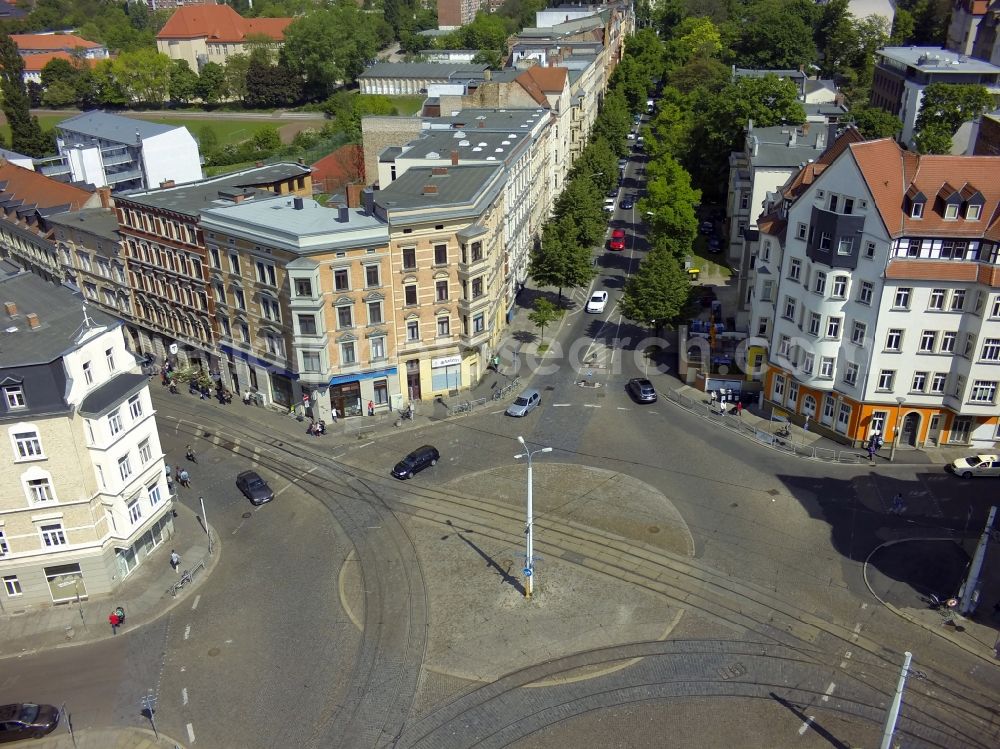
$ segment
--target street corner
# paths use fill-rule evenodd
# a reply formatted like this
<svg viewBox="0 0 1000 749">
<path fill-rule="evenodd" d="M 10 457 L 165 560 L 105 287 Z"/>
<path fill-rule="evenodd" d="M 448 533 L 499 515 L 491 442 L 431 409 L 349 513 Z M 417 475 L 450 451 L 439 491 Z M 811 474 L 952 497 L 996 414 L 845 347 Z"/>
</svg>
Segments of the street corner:
<svg viewBox="0 0 1000 749">
<path fill-rule="evenodd" d="M 36 749 L 108 749 L 112 747 L 116 749 L 185 749 L 185 745 L 160 731 L 134 727 L 107 728 L 75 730 L 72 735 L 61 727 L 57 731 L 31 743 Z"/>
</svg>

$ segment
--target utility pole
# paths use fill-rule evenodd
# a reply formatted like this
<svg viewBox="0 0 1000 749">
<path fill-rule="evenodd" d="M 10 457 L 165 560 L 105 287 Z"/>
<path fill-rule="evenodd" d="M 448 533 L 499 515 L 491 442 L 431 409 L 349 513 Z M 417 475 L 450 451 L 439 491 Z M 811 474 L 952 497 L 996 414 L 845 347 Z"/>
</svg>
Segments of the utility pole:
<svg viewBox="0 0 1000 749">
<path fill-rule="evenodd" d="M 213 552 L 213 547 L 210 527 L 207 521 L 207 518 L 204 501 L 204 497 L 200 495 L 199 499 L 201 508 L 202 518 L 207 536 L 208 536 L 208 552 L 211 556 Z"/>
<path fill-rule="evenodd" d="M 980 574 L 985 558 L 987 546 L 992 532 L 992 528 L 997 511 L 997 505 L 991 507 L 988 519 L 969 569 L 969 573 L 965 583 L 959 608 L 959 612 L 964 616 L 968 616 L 975 607 L 978 597 L 978 592 L 977 588 Z"/>
<path fill-rule="evenodd" d="M 904 653 L 904 661 L 894 697 L 887 716 L 881 745 L 881 749 L 891 749 L 891 744 L 896 725 L 901 704 L 902 697 L 912 657 L 911 653 L 908 651 Z"/>
</svg>

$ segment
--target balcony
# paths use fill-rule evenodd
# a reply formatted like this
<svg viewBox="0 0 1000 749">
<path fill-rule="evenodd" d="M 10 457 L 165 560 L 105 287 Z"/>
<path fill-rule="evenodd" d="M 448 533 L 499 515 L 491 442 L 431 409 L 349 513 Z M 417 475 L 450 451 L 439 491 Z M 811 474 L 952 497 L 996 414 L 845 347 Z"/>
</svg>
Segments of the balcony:
<svg viewBox="0 0 1000 749">
<path fill-rule="evenodd" d="M 467 334 L 462 334 L 459 339 L 463 346 L 474 348 L 488 342 L 491 332 L 488 327 L 484 327 L 484 329 L 480 331 Z"/>
<path fill-rule="evenodd" d="M 490 295 L 483 293 L 471 299 L 462 299 L 458 300 L 459 312 L 463 314 L 471 314 L 486 308 L 490 300 Z"/>
<path fill-rule="evenodd" d="M 458 271 L 460 275 L 473 275 L 485 271 L 488 267 L 488 263 L 489 257 L 487 253 L 483 253 L 477 256 L 471 254 L 464 257 L 458 264 Z"/>
</svg>

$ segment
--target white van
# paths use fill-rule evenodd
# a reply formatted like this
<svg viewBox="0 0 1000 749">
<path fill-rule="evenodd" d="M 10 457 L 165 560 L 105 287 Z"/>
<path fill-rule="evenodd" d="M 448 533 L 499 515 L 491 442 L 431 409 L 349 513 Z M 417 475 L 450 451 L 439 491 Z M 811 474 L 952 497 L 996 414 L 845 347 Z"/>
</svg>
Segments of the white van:
<svg viewBox="0 0 1000 749">
<path fill-rule="evenodd" d="M 1000 456 L 989 454 L 982 454 L 958 459 L 947 465 L 945 468 L 961 478 L 970 478 L 974 476 L 1000 476 Z"/>
<path fill-rule="evenodd" d="M 652 98 L 648 98 L 646 104 L 648 113 L 652 113 L 654 109 L 654 101 Z"/>
</svg>

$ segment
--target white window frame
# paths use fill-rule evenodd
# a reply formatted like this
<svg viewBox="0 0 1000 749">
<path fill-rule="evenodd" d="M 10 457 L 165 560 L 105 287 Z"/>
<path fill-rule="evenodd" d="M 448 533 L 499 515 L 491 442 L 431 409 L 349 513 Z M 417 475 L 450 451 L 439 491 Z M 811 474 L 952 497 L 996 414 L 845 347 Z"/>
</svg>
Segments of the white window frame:
<svg viewBox="0 0 1000 749">
<path fill-rule="evenodd" d="M 117 462 L 119 470 L 119 474 L 122 481 L 127 481 L 133 474 L 133 470 L 131 466 L 130 455 L 131 454 L 127 453 L 125 455 L 119 458 Z"/>
<path fill-rule="evenodd" d="M 850 386 L 856 386 L 859 372 L 859 366 L 857 363 L 849 362 L 845 368 L 843 381 Z"/>
<path fill-rule="evenodd" d="M 831 292 L 831 297 L 838 299 L 846 299 L 848 286 L 848 277 L 843 275 L 836 275 L 833 280 Z"/>
<path fill-rule="evenodd" d="M 930 291 L 928 302 L 928 311 L 943 311 L 945 306 L 946 293 L 946 289 L 935 288 Z"/>
<path fill-rule="evenodd" d="M 17 575 L 4 575 L 3 580 L 6 594 L 8 598 L 14 598 L 23 595 L 23 592 Z"/>
<path fill-rule="evenodd" d="M 22 479 L 28 499 L 30 505 L 44 505 L 58 502 L 50 474 L 40 474 L 38 475 L 31 475 Z"/>
<path fill-rule="evenodd" d="M 996 362 L 1000 361 L 1000 338 L 986 338 L 983 342 L 980 354 L 980 360 L 985 361 Z"/>
<path fill-rule="evenodd" d="M 128 399 L 128 404 L 130 415 L 133 420 L 139 419 L 143 414 L 143 410 L 141 398 L 141 394 L 135 394 Z"/>
<path fill-rule="evenodd" d="M 924 330 L 922 331 L 918 350 L 919 353 L 933 353 L 937 343 L 937 331 Z"/>
<path fill-rule="evenodd" d="M 900 287 L 895 290 L 892 309 L 899 310 L 908 310 L 910 307 L 912 296 L 912 287 Z"/>
<path fill-rule="evenodd" d="M 139 442 L 138 447 L 138 451 L 140 462 L 143 465 L 147 464 L 152 458 L 152 451 L 149 437 Z"/>
<path fill-rule="evenodd" d="M 833 357 L 821 357 L 820 363 L 819 376 L 825 379 L 831 379 L 834 377 L 836 366 L 836 359 Z"/>
<path fill-rule="evenodd" d="M 896 372 L 895 370 L 884 369 L 879 371 L 875 390 L 885 392 L 891 392 L 893 389 Z"/>
<path fill-rule="evenodd" d="M 9 385 L 3 387 L 5 402 L 8 409 L 16 409 L 26 407 L 26 402 L 24 396 L 23 385 Z"/>
<path fill-rule="evenodd" d="M 38 531 L 43 547 L 51 547 L 68 545 L 66 534 L 62 523 L 58 522 L 39 526 Z"/>
<path fill-rule="evenodd" d="M 29 461 L 45 459 L 45 453 L 37 429 L 24 427 L 19 431 L 15 431 L 16 427 L 12 427 L 9 432 L 14 450 L 15 458 L 15 462 Z"/>
<path fill-rule="evenodd" d="M 130 521 L 134 525 L 138 524 L 142 518 L 142 509 L 139 499 L 135 499 L 127 503 L 127 508 Z"/>
<path fill-rule="evenodd" d="M 864 345 L 867 332 L 867 325 L 861 321 L 855 320 L 852 329 L 852 335 L 851 339 L 853 343 L 860 346 Z"/>
<path fill-rule="evenodd" d="M 111 412 L 106 416 L 109 432 L 113 437 L 123 431 L 124 427 L 122 416 L 120 407 Z"/>
<path fill-rule="evenodd" d="M 949 331 L 944 331 L 941 336 L 940 343 L 940 347 L 939 351 L 942 353 L 954 353 L 957 340 L 957 332 Z"/>
<path fill-rule="evenodd" d="M 928 372 L 924 371 L 916 371 L 913 375 L 910 391 L 914 393 L 924 393 L 926 389 L 928 380 Z"/>
<path fill-rule="evenodd" d="M 900 352 L 904 333 L 904 329 L 892 328 L 887 331 L 885 351 Z"/>
<path fill-rule="evenodd" d="M 997 381 L 981 380 L 975 380 L 970 388 L 968 402 L 978 404 L 992 404 L 996 402 L 997 385 Z"/>
<path fill-rule="evenodd" d="M 358 364 L 356 341 L 347 341 L 341 343 L 339 347 L 340 353 L 341 366 L 352 366 Z"/>
</svg>

